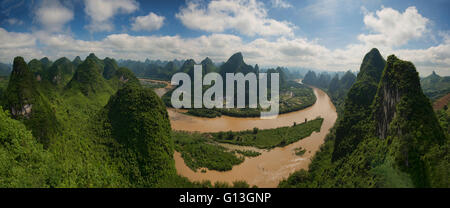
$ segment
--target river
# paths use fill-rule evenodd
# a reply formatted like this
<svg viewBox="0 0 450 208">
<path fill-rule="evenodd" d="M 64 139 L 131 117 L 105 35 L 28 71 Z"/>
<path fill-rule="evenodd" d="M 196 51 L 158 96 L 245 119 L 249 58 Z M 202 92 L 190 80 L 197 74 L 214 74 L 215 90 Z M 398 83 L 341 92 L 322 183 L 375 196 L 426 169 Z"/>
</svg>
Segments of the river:
<svg viewBox="0 0 450 208">
<path fill-rule="evenodd" d="M 175 164 L 178 174 L 186 177 L 193 181 L 198 181 L 209 180 L 213 183 L 217 181 L 227 182 L 231 183 L 238 180 L 243 180 L 252 185 L 264 188 L 272 187 L 276 187 L 281 180 L 288 177 L 292 172 L 302 169 L 307 169 L 311 159 L 319 149 L 329 131 L 333 126 L 337 118 L 337 115 L 335 107 L 326 93 L 317 88 L 313 88 L 315 94 L 317 98 L 316 103 L 310 107 L 302 110 L 279 115 L 276 119 L 242 118 L 223 116 L 216 118 L 207 118 L 195 117 L 184 114 L 174 109 L 168 109 L 172 129 L 177 130 L 205 132 L 232 131 L 238 131 L 256 128 L 263 129 L 276 128 L 286 126 L 291 126 L 294 122 L 301 123 L 305 121 L 305 119 L 312 120 L 318 117 L 324 118 L 320 132 L 314 132 L 308 137 L 284 147 L 279 147 L 266 151 L 262 151 L 260 156 L 252 158 L 246 158 L 244 162 L 233 167 L 232 170 L 224 172 L 209 170 L 203 173 L 200 171 L 195 172 L 185 165 L 180 153 L 176 152 L 174 154 Z M 295 149 L 299 147 L 306 149 L 305 155 L 300 156 L 295 155 Z"/>
</svg>

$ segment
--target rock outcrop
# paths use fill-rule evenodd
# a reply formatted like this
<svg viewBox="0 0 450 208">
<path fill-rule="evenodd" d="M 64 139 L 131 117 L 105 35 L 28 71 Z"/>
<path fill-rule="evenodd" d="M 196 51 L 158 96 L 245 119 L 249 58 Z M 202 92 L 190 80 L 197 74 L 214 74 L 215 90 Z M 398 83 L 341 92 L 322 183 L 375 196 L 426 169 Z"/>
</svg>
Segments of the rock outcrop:
<svg viewBox="0 0 450 208">
<path fill-rule="evenodd" d="M 37 87 L 36 81 L 33 74 L 29 69 L 27 65 L 22 57 L 15 57 L 13 65 L 13 69 L 8 86 L 6 93 L 6 109 L 10 110 L 12 116 L 16 118 L 20 116 L 29 117 L 32 111 L 32 104 L 36 102 L 36 97 L 38 94 L 36 87 Z"/>
<path fill-rule="evenodd" d="M 77 67 L 75 73 L 69 83 L 67 84 L 66 89 L 71 90 L 79 90 L 86 96 L 94 95 L 94 94 L 107 91 L 108 92 L 112 92 L 112 90 L 105 80 L 102 75 L 104 65 L 102 61 L 98 59 L 95 55 L 91 54 L 91 55 L 87 57 L 85 61 Z"/>
<path fill-rule="evenodd" d="M 355 82 L 347 94 L 341 119 L 338 123 L 336 129 L 336 139 L 334 147 L 335 148 L 332 159 L 335 161 L 351 153 L 361 141 L 368 132 L 367 128 L 360 124 L 369 118 L 372 112 L 370 107 L 377 91 L 379 81 L 383 71 L 386 62 L 385 61 L 377 49 L 373 49 L 368 53 L 366 54 L 361 65 L 360 71 Z"/>
<path fill-rule="evenodd" d="M 419 76 L 414 65 L 410 62 L 401 60 L 392 54 L 388 58 L 372 108 L 373 110 L 373 120 L 375 127 L 374 135 L 379 139 L 388 140 L 387 152 L 395 161 L 396 166 L 401 170 L 408 173 L 415 185 L 419 187 L 440 186 L 447 183 L 445 178 L 441 178 L 444 173 L 444 177 L 448 176 L 449 170 L 443 171 L 437 171 L 436 168 L 448 167 L 449 161 L 443 158 L 447 157 L 448 145 L 444 134 L 435 115 L 428 98 L 424 94 L 421 89 Z"/>
<path fill-rule="evenodd" d="M 16 57 L 14 60 L 13 70 L 8 85 L 5 98 L 5 109 L 9 110 L 13 118 L 24 121 L 24 123 L 28 128 L 32 130 L 34 136 L 46 147 L 57 132 L 58 124 L 54 111 L 50 106 L 48 99 L 44 97 L 41 91 L 41 87 L 37 82 L 34 73 L 30 70 L 22 57 Z M 45 58 L 44 61 L 48 61 Z"/>
</svg>

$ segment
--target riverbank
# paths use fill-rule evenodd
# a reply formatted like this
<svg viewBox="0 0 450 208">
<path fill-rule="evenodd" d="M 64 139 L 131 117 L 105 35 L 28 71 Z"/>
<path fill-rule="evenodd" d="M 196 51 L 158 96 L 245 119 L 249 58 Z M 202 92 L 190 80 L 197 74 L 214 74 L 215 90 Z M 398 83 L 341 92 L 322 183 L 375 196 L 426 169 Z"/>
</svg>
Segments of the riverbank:
<svg viewBox="0 0 450 208">
<path fill-rule="evenodd" d="M 329 131 L 333 126 L 337 118 L 336 109 L 327 94 L 318 88 L 313 88 L 315 94 L 317 98 L 316 103 L 310 107 L 299 111 L 280 115 L 275 119 L 243 118 L 238 118 L 226 116 L 215 118 L 204 118 L 191 116 L 178 112 L 173 109 L 168 109 L 169 116 L 173 130 L 208 132 L 233 131 L 240 131 L 252 129 L 255 127 L 259 129 L 267 129 L 293 125 L 294 122 L 299 123 L 304 122 L 306 117 L 309 121 L 321 116 L 324 120 L 320 132 L 314 132 L 308 137 L 284 147 L 278 147 L 268 151 L 263 151 L 259 157 L 245 158 L 245 162 L 233 167 L 231 171 L 222 172 L 218 171 L 194 172 L 186 165 L 180 153 L 176 152 L 174 153 L 175 164 L 178 174 L 186 177 L 193 181 L 198 181 L 209 180 L 213 183 L 218 181 L 231 183 L 234 181 L 243 180 L 247 182 L 251 185 L 255 185 L 259 187 L 276 187 L 281 180 L 287 177 L 293 172 L 300 169 L 307 169 L 311 159 L 319 149 Z M 295 154 L 297 148 L 302 148 L 306 150 L 302 157 Z"/>
</svg>

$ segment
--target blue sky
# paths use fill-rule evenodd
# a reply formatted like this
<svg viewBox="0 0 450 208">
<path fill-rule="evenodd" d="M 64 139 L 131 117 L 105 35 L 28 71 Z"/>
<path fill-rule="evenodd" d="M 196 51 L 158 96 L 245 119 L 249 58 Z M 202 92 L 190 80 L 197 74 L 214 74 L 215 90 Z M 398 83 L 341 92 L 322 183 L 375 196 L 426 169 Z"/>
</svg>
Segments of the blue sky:
<svg viewBox="0 0 450 208">
<path fill-rule="evenodd" d="M 235 52 L 242 51 L 246 62 L 266 67 L 278 66 L 297 67 L 334 71 L 350 70 L 357 71 L 364 54 L 374 47 L 379 48 L 384 57 L 393 54 L 413 62 L 423 77 L 434 70 L 443 75 L 450 75 L 450 26 L 448 22 L 450 18 L 450 1 L 440 0 L 417 1 L 397 0 L 306 0 L 302 1 L 286 0 L 216 0 L 212 1 L 200 0 L 149 1 L 127 0 L 1 0 L 0 4 L 0 62 L 11 62 L 14 56 L 24 56 L 27 60 L 47 56 L 54 59 L 64 56 L 72 58 L 78 55 L 83 58 L 92 52 L 103 58 L 108 56 L 113 58 L 143 60 L 147 58 L 164 60 L 194 58 L 197 62 L 208 56 L 216 62 L 224 61 Z"/>
</svg>

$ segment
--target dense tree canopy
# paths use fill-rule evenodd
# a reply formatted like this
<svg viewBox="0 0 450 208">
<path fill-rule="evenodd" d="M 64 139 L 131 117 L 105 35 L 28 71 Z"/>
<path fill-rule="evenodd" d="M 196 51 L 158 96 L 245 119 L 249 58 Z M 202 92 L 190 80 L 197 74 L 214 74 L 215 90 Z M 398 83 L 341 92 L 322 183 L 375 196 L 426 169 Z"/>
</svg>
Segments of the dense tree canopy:
<svg viewBox="0 0 450 208">
<path fill-rule="evenodd" d="M 432 109 L 429 101 L 422 91 L 417 71 L 412 63 L 400 60 L 393 55 L 389 57 L 385 67 L 379 71 L 383 61 L 377 50 L 373 50 L 364 58 L 360 74 L 356 82 L 348 94 L 343 112 L 336 126 L 327 137 L 325 143 L 314 157 L 308 171 L 299 171 L 280 183 L 279 187 L 449 187 L 449 165 L 450 159 L 448 155 L 449 146 L 448 141 L 449 137 L 444 134 Z M 363 93 L 372 93 L 372 98 Z"/>
</svg>

